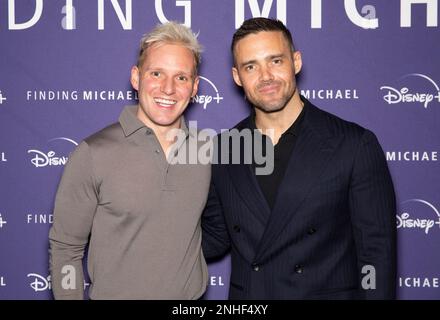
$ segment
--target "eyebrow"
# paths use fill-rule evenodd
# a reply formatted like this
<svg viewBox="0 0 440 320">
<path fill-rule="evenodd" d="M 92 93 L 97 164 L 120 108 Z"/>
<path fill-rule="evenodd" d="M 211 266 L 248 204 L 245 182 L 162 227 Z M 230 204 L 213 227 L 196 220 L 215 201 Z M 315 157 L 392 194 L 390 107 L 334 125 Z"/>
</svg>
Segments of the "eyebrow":
<svg viewBox="0 0 440 320">
<path fill-rule="evenodd" d="M 264 60 L 269 61 L 267 60 L 272 60 L 276 58 L 281 58 L 285 57 L 285 55 L 284 53 L 280 53 L 278 54 L 273 54 L 266 57 L 265 58 Z M 249 60 L 244 62 L 240 64 L 240 67 L 243 67 L 250 64 L 254 64 L 258 61 L 254 59 L 253 60 Z"/>
<path fill-rule="evenodd" d="M 247 65 L 256 63 L 257 60 L 250 60 L 246 61 L 240 64 L 240 67 L 243 67 Z"/>
<path fill-rule="evenodd" d="M 187 75 L 192 77 L 195 74 L 191 71 L 189 72 L 182 70 L 168 70 L 160 67 L 156 67 L 153 66 L 146 68 L 145 71 L 150 72 L 154 71 L 158 71 L 166 73 L 170 73 L 174 75 Z"/>
</svg>

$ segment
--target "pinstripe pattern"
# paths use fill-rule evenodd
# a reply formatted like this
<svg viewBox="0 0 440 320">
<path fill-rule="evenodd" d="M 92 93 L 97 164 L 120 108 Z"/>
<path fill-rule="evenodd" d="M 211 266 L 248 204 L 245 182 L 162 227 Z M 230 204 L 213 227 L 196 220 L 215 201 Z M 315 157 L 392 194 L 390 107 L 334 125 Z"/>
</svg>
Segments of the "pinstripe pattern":
<svg viewBox="0 0 440 320">
<path fill-rule="evenodd" d="M 382 149 L 373 133 L 353 123 L 348 122 L 321 110 L 303 98 L 305 111 L 303 126 L 279 189 L 274 209 L 270 212 L 249 165 L 213 165 L 210 195 L 202 220 L 203 232 L 203 247 L 206 258 L 219 256 L 231 249 L 231 276 L 230 299 L 391 299 L 395 298 L 396 266 L 395 196 L 391 179 Z M 376 271 L 376 290 L 361 289 L 362 270 L 363 265 L 373 265 Z M 238 129 L 249 128 L 248 118 L 237 125 Z"/>
</svg>

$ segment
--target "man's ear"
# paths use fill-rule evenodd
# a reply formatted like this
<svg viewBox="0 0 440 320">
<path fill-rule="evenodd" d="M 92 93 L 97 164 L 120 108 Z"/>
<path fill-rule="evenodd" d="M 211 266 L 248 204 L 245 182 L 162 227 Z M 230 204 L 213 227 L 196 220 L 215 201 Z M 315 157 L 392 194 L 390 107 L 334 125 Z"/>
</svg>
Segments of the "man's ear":
<svg viewBox="0 0 440 320">
<path fill-rule="evenodd" d="M 130 80 L 132 87 L 136 90 L 138 90 L 139 86 L 139 68 L 137 66 L 133 66 L 131 69 L 131 75 Z"/>
<path fill-rule="evenodd" d="M 299 73 L 301 71 L 302 65 L 302 61 L 301 52 L 299 51 L 295 51 L 291 53 L 293 54 L 292 55 L 294 64 L 295 71 L 295 75 Z"/>
<path fill-rule="evenodd" d="M 192 92 L 191 97 L 192 98 L 197 94 L 199 82 L 200 79 L 199 76 L 196 76 L 194 81 L 193 88 Z"/>
<path fill-rule="evenodd" d="M 241 87 L 242 85 L 242 83 L 239 76 L 237 68 L 233 67 L 232 69 L 232 73 L 234 81 L 237 85 Z"/>
</svg>

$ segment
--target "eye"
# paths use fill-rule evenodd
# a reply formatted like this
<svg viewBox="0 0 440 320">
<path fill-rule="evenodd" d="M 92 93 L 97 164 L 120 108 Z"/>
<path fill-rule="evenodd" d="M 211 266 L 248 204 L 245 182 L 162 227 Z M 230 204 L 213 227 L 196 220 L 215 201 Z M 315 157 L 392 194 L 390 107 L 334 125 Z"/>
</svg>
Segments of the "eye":
<svg viewBox="0 0 440 320">
<path fill-rule="evenodd" d="M 188 77 L 183 75 L 179 75 L 177 78 L 178 80 L 184 82 L 184 81 L 188 81 Z"/>
<path fill-rule="evenodd" d="M 151 76 L 156 78 L 160 77 L 161 73 L 158 71 L 152 71 L 151 74 Z"/>
<path fill-rule="evenodd" d="M 246 65 L 245 67 L 245 71 L 251 71 L 255 69 L 255 66 L 253 65 Z"/>
<path fill-rule="evenodd" d="M 282 59 L 280 58 L 276 58 L 272 60 L 273 64 L 276 64 L 277 65 L 282 63 Z"/>
</svg>

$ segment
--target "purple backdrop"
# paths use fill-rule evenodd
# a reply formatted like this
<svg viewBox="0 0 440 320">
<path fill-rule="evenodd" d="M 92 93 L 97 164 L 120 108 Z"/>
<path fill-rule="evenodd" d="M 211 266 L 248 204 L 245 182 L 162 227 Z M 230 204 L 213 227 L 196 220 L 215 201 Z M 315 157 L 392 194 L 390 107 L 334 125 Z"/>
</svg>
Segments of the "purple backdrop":
<svg viewBox="0 0 440 320">
<path fill-rule="evenodd" d="M 280 18 L 286 22 L 293 34 L 296 46 L 303 54 L 303 68 L 298 82 L 303 94 L 323 109 L 365 126 L 376 133 L 385 151 L 394 181 L 398 199 L 397 225 L 399 240 L 399 299 L 439 299 L 440 257 L 440 168 L 438 164 L 440 133 L 440 70 L 438 60 L 440 49 L 439 9 L 437 0 L 416 1 L 406 0 L 323 1 L 251 0 L 147 0 L 0 0 L 0 299 L 51 299 L 48 271 L 48 232 L 52 218 L 54 195 L 67 157 L 77 143 L 90 134 L 117 120 L 123 105 L 137 103 L 129 82 L 129 71 L 135 60 L 140 36 L 165 19 L 180 21 L 200 32 L 199 38 L 205 49 L 201 71 L 202 78 L 197 99 L 188 109 L 187 118 L 198 121 L 198 128 L 230 128 L 250 112 L 242 99 L 243 95 L 234 85 L 230 74 L 231 60 L 229 49 L 231 36 L 243 19 L 261 15 Z M 206 299 L 227 299 L 229 262 L 227 258 L 209 266 L 211 277 Z"/>
</svg>

